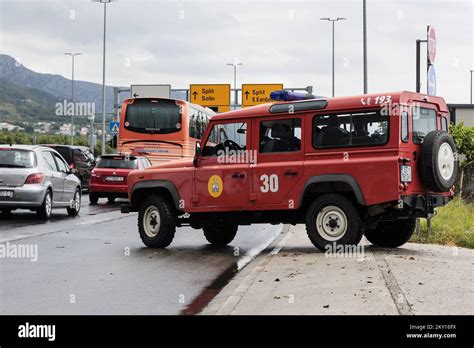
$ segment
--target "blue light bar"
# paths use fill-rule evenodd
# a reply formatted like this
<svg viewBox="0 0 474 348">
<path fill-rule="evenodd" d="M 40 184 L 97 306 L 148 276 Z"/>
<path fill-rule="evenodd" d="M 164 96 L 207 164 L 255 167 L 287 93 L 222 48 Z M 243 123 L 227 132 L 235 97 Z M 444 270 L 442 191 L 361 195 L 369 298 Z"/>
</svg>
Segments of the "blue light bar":
<svg viewBox="0 0 474 348">
<path fill-rule="evenodd" d="M 279 101 L 294 101 L 312 99 L 315 97 L 312 95 L 306 94 L 304 93 L 294 92 L 283 90 L 279 90 L 281 91 L 274 91 L 270 93 L 270 97 L 272 100 Z"/>
</svg>

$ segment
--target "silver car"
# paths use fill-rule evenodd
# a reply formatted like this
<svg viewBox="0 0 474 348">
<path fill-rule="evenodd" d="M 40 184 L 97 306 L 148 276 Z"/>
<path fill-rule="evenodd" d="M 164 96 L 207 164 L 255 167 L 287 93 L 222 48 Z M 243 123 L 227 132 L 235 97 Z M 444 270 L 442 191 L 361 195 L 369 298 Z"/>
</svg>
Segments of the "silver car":
<svg viewBox="0 0 474 348">
<path fill-rule="evenodd" d="M 59 153 L 52 149 L 47 147 L 31 145 L 0 145 L 0 212 L 9 213 L 15 209 L 29 209 L 35 211 L 40 218 L 47 220 L 51 215 L 52 208 L 66 208 L 69 216 L 75 216 L 79 213 L 81 204 L 81 184 L 79 180 Z"/>
</svg>

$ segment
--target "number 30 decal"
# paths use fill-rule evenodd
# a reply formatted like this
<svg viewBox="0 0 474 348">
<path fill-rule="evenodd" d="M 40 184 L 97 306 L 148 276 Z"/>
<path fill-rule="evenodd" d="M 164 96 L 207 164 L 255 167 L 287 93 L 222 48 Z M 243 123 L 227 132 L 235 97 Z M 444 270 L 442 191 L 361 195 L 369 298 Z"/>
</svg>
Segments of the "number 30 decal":
<svg viewBox="0 0 474 348">
<path fill-rule="evenodd" d="M 260 188 L 262 193 L 266 193 L 270 191 L 273 192 L 278 192 L 279 186 L 278 180 L 278 176 L 276 174 L 272 174 L 269 176 L 265 174 L 260 177 L 261 182 L 262 180 L 262 185 Z"/>
</svg>

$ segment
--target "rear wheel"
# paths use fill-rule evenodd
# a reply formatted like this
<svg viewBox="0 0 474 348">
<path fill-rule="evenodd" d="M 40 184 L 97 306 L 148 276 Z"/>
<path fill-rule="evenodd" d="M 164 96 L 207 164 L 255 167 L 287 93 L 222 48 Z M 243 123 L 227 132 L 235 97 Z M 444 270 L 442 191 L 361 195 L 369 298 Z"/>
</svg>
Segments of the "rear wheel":
<svg viewBox="0 0 474 348">
<path fill-rule="evenodd" d="M 82 192 L 81 194 L 81 189 L 78 187 L 76 190 L 73 200 L 72 205 L 72 207 L 68 207 L 67 210 L 69 216 L 77 216 L 79 213 L 81 206 L 81 198 Z"/>
<path fill-rule="evenodd" d="M 416 219 L 410 219 L 402 220 L 384 221 L 380 221 L 375 229 L 370 230 L 366 230 L 364 234 L 367 239 L 374 245 L 382 247 L 386 247 L 395 248 L 400 246 L 406 243 L 411 237 L 415 229 L 416 225 Z"/>
<path fill-rule="evenodd" d="M 210 225 L 203 227 L 204 235 L 207 241 L 211 244 L 217 246 L 224 246 L 230 243 L 234 238 L 236 234 L 238 229 L 238 225 L 230 224 L 222 224 L 218 226 Z"/>
<path fill-rule="evenodd" d="M 342 195 L 338 194 L 325 194 L 320 196 L 312 203 L 307 212 L 306 219 L 306 228 L 308 236 L 312 243 L 319 249 L 323 251 L 332 250 L 334 246 L 343 245 L 354 245 L 358 244 L 362 236 L 360 229 L 360 217 L 354 205 L 349 199 Z"/>
<path fill-rule="evenodd" d="M 174 237 L 176 229 L 176 219 L 174 214 L 174 210 L 169 201 L 160 196 L 154 195 L 150 195 L 140 206 L 138 217 L 138 226 L 140 237 L 146 246 L 154 248 L 164 248 L 170 245 Z"/>
<path fill-rule="evenodd" d="M 99 199 L 98 195 L 97 194 L 93 192 L 89 192 L 89 198 L 90 204 L 97 204 Z"/>
<path fill-rule="evenodd" d="M 51 191 L 48 190 L 46 193 L 42 204 L 41 207 L 36 210 L 36 213 L 38 217 L 44 220 L 46 220 L 50 219 L 52 210 L 53 203 L 52 199 L 52 195 Z"/>
</svg>

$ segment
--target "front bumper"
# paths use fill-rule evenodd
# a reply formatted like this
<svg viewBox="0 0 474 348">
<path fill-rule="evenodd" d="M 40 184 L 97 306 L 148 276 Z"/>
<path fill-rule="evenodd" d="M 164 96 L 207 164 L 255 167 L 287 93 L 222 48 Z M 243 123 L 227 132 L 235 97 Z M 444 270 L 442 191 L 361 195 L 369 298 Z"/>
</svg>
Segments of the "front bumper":
<svg viewBox="0 0 474 348">
<path fill-rule="evenodd" d="M 46 187 L 39 185 L 25 185 L 21 187 L 4 187 L 0 186 L 0 190 L 4 190 L 13 191 L 13 197 L 9 198 L 4 197 L 0 197 L 0 208 L 25 208 L 27 209 L 32 208 L 36 208 L 40 207 L 43 203 L 46 191 Z"/>
</svg>

